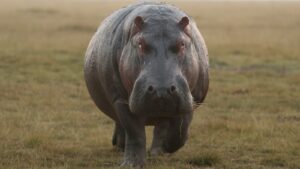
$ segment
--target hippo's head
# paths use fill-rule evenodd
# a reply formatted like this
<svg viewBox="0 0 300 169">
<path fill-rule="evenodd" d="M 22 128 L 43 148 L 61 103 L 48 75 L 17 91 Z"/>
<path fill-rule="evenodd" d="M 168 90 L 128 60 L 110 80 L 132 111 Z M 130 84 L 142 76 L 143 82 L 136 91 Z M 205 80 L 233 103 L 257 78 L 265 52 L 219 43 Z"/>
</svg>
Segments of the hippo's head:
<svg viewBox="0 0 300 169">
<path fill-rule="evenodd" d="M 191 112 L 193 109 L 193 99 L 191 91 L 196 85 L 199 69 L 197 56 L 190 33 L 191 26 L 190 19 L 186 16 L 182 16 L 172 19 L 160 17 L 154 18 L 148 17 L 136 16 L 132 21 L 128 35 L 128 41 L 122 52 L 119 64 L 121 78 L 124 86 L 129 94 L 129 106 L 132 113 L 150 116 L 165 116 L 169 117 Z"/>
</svg>

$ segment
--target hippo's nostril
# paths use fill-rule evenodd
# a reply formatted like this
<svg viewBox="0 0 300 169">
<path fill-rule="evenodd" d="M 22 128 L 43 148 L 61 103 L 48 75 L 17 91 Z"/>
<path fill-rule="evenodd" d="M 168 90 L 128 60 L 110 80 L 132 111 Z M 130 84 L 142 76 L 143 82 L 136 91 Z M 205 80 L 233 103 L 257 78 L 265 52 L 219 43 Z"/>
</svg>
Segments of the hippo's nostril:
<svg viewBox="0 0 300 169">
<path fill-rule="evenodd" d="M 153 93 L 154 92 L 154 88 L 151 84 L 148 88 L 148 92 L 151 93 Z"/>
<path fill-rule="evenodd" d="M 176 91 L 176 88 L 173 84 L 170 88 L 170 92 L 173 93 Z"/>
</svg>

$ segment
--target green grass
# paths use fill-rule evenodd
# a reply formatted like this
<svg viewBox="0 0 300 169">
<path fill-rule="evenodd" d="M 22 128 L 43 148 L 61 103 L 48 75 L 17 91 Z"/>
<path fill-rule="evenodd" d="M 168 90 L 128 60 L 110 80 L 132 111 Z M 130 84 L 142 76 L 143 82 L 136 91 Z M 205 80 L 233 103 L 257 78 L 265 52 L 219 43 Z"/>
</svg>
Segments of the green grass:
<svg viewBox="0 0 300 169">
<path fill-rule="evenodd" d="M 188 2 L 173 2 L 195 18 L 208 46 L 211 66 L 210 72 L 211 78 L 210 89 L 205 103 L 196 111 L 191 127 L 189 139 L 185 147 L 176 153 L 155 158 L 148 157 L 146 168 L 170 169 L 219 168 L 241 169 L 256 168 L 262 169 L 279 168 L 300 169 L 300 163 L 300 21 L 300 2 L 294 2 Z M 22 1 L 1 1 L 0 15 L 0 169 L 58 169 L 117 168 L 122 160 L 122 154 L 113 149 L 111 143 L 111 136 L 114 122 L 97 110 L 87 92 L 83 78 L 83 58 L 88 42 L 102 20 L 113 11 L 129 3 L 127 2 L 67 1 L 34 0 Z M 147 143 L 149 148 L 152 126 L 147 131 Z"/>
</svg>

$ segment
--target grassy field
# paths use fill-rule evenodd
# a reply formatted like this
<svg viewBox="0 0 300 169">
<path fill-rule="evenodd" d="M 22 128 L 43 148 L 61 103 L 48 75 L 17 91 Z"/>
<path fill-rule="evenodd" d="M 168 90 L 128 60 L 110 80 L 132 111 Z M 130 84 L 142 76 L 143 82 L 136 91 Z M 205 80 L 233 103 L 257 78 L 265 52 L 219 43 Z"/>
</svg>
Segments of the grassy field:
<svg viewBox="0 0 300 169">
<path fill-rule="evenodd" d="M 190 137 L 186 146 L 176 153 L 156 158 L 148 157 L 147 169 L 190 169 L 203 168 L 254 169 L 300 169 L 300 163 L 300 2 L 188 2 L 172 2 L 194 17 L 206 41 L 209 50 L 211 67 L 210 71 L 211 77 L 210 89 L 205 104 L 196 111 L 190 133 Z M 128 2 L 98 2 L 94 0 L 25 0 L 0 0 L 0 169 L 78 169 L 117 168 L 122 160 L 122 154 L 113 149 L 111 143 L 111 136 L 114 122 L 98 111 L 88 94 L 83 79 L 83 56 L 89 40 L 102 20 L 113 11 L 128 4 Z M 149 145 L 152 135 L 150 126 L 147 131 Z"/>
</svg>

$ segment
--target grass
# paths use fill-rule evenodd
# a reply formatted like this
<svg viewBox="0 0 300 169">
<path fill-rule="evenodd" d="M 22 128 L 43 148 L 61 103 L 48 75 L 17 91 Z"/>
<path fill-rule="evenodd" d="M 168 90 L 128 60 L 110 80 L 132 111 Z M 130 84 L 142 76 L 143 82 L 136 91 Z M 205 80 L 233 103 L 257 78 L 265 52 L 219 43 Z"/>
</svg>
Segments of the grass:
<svg viewBox="0 0 300 169">
<path fill-rule="evenodd" d="M 199 155 L 198 154 L 194 155 L 193 156 L 193 157 L 187 160 L 187 163 L 192 166 L 207 167 L 211 167 L 217 165 L 219 162 L 220 164 L 220 159 L 219 155 L 211 153 L 212 152 L 205 152 Z"/>
<path fill-rule="evenodd" d="M 300 2 L 172 2 L 189 13 L 196 20 L 208 46 L 211 66 L 210 72 L 211 78 L 210 89 L 205 104 L 196 111 L 191 127 L 188 143 L 177 153 L 156 158 L 148 157 L 147 168 L 171 169 L 218 168 L 259 168 L 263 169 L 278 168 L 300 169 L 300 67 Z M 88 94 L 83 79 L 83 56 L 89 40 L 101 21 L 113 11 L 130 3 L 124 1 L 120 2 L 74 1 L 52 1 L 48 0 L 8 1 L 1 0 L 0 13 L 0 155 L 0 169 L 70 169 L 117 168 L 123 156 L 111 147 L 111 136 L 114 122 L 98 111 Z M 149 147 L 151 137 L 151 126 L 147 130 Z"/>
</svg>

